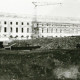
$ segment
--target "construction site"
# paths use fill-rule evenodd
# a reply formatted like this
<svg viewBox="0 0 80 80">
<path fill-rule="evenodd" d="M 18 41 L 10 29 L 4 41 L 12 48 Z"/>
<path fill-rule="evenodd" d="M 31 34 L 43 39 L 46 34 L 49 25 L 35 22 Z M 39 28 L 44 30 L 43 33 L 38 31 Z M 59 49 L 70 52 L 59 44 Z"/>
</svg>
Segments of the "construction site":
<svg viewBox="0 0 80 80">
<path fill-rule="evenodd" d="M 60 2 L 59 3 L 45 2 L 35 2 L 35 1 L 31 3 L 34 7 L 34 16 L 30 16 L 30 17 L 27 15 L 22 16 L 14 14 L 0 14 L 0 80 L 79 80 L 80 78 L 80 37 L 80 20 L 79 18 L 65 17 L 57 17 L 53 18 L 52 16 L 44 16 L 38 15 L 38 11 L 39 7 L 52 6 L 57 6 L 61 7 L 64 3 Z"/>
</svg>

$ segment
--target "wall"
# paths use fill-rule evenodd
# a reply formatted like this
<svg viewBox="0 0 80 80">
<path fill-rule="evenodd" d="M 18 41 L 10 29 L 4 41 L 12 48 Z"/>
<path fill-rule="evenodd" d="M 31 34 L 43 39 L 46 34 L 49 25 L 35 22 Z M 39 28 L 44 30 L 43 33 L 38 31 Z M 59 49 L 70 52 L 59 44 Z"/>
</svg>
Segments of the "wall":
<svg viewBox="0 0 80 80">
<path fill-rule="evenodd" d="M 25 18 L 19 18 L 5 17 L 1 17 L 0 20 L 0 26 L 1 32 L 0 30 L 1 35 L 0 33 L 1 40 L 0 38 L 1 41 L 5 41 L 11 39 L 16 39 L 14 38 L 19 39 L 31 39 L 32 31 L 31 25 L 32 26 L 31 20 L 29 20 Z M 7 29 L 6 33 L 5 31 L 4 33 L 4 27 L 8 28 Z M 16 28 L 18 28 L 18 32 L 16 32 Z M 23 34 L 21 31 L 22 27 L 23 29 Z M 27 28 L 29 28 L 29 32 L 27 32 Z M 16 25 L 16 22 L 18 22 L 18 25 Z M 6 24 L 3 23 L 6 21 Z M 11 26 L 12 28 L 12 33 L 11 30 Z M 21 24 L 23 21 L 23 25 Z M 12 22 L 12 24 L 9 23 Z M 28 23 L 30 24 L 27 24 Z M 28 36 L 28 37 L 27 38 L 27 36 Z"/>
<path fill-rule="evenodd" d="M 40 29 L 38 30 L 39 32 L 38 36 L 41 37 L 51 37 L 49 36 L 55 37 L 59 37 L 72 36 L 79 36 L 80 34 L 80 24 L 66 23 L 55 23 L 51 22 L 53 23 L 49 22 L 37 22 L 38 26 L 36 26 Z"/>
</svg>

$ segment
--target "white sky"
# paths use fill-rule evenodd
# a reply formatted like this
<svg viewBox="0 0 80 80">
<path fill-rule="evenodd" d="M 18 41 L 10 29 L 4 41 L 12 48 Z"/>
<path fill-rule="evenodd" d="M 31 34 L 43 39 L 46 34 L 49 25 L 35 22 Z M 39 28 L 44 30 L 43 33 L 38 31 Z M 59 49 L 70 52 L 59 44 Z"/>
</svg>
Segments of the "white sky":
<svg viewBox="0 0 80 80">
<path fill-rule="evenodd" d="M 42 1 L 51 3 L 54 2 L 61 2 L 64 4 L 60 5 L 56 5 L 42 6 L 38 6 L 37 9 L 37 15 L 43 15 L 54 16 L 69 17 L 80 17 L 80 0 L 0 0 L 0 12 L 6 13 L 10 13 L 25 14 L 32 14 L 30 15 L 35 14 L 34 11 L 35 13 L 34 4 L 33 6 L 32 1 L 33 1 L 37 2 L 35 1 L 42 2 L 44 2 Z"/>
</svg>

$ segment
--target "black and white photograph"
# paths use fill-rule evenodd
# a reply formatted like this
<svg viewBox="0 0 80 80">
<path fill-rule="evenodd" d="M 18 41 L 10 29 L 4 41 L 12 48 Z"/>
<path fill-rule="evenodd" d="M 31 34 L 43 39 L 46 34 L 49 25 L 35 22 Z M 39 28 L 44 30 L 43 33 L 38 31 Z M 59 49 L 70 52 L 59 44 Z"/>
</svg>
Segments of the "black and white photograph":
<svg viewBox="0 0 80 80">
<path fill-rule="evenodd" d="M 0 80 L 80 80 L 80 0 L 0 0 Z"/>
</svg>

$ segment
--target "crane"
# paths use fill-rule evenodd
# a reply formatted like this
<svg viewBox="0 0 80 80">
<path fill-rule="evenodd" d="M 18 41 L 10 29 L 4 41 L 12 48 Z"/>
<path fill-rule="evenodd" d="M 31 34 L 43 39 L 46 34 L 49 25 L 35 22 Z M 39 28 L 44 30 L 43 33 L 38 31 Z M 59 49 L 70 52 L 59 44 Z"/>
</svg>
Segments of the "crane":
<svg viewBox="0 0 80 80">
<path fill-rule="evenodd" d="M 34 33 L 38 35 L 39 33 L 39 29 L 37 23 L 37 10 L 36 10 L 38 6 L 43 6 L 56 5 L 61 5 L 63 3 L 58 3 L 46 2 L 33 2 L 32 3 L 35 7 L 34 6 L 35 10 L 34 22 L 35 22 L 33 26 L 33 31 L 32 29 L 33 33 Z"/>
<path fill-rule="evenodd" d="M 42 2 L 32 2 L 35 6 L 35 7 L 39 6 L 43 6 L 52 5 L 63 4 L 61 3 L 54 3 Z"/>
<path fill-rule="evenodd" d="M 46 2 L 32 2 L 32 3 L 35 7 L 35 22 L 37 19 L 37 10 L 36 10 L 38 6 L 43 6 L 56 5 L 61 5 L 63 3 L 58 3 Z"/>
</svg>

